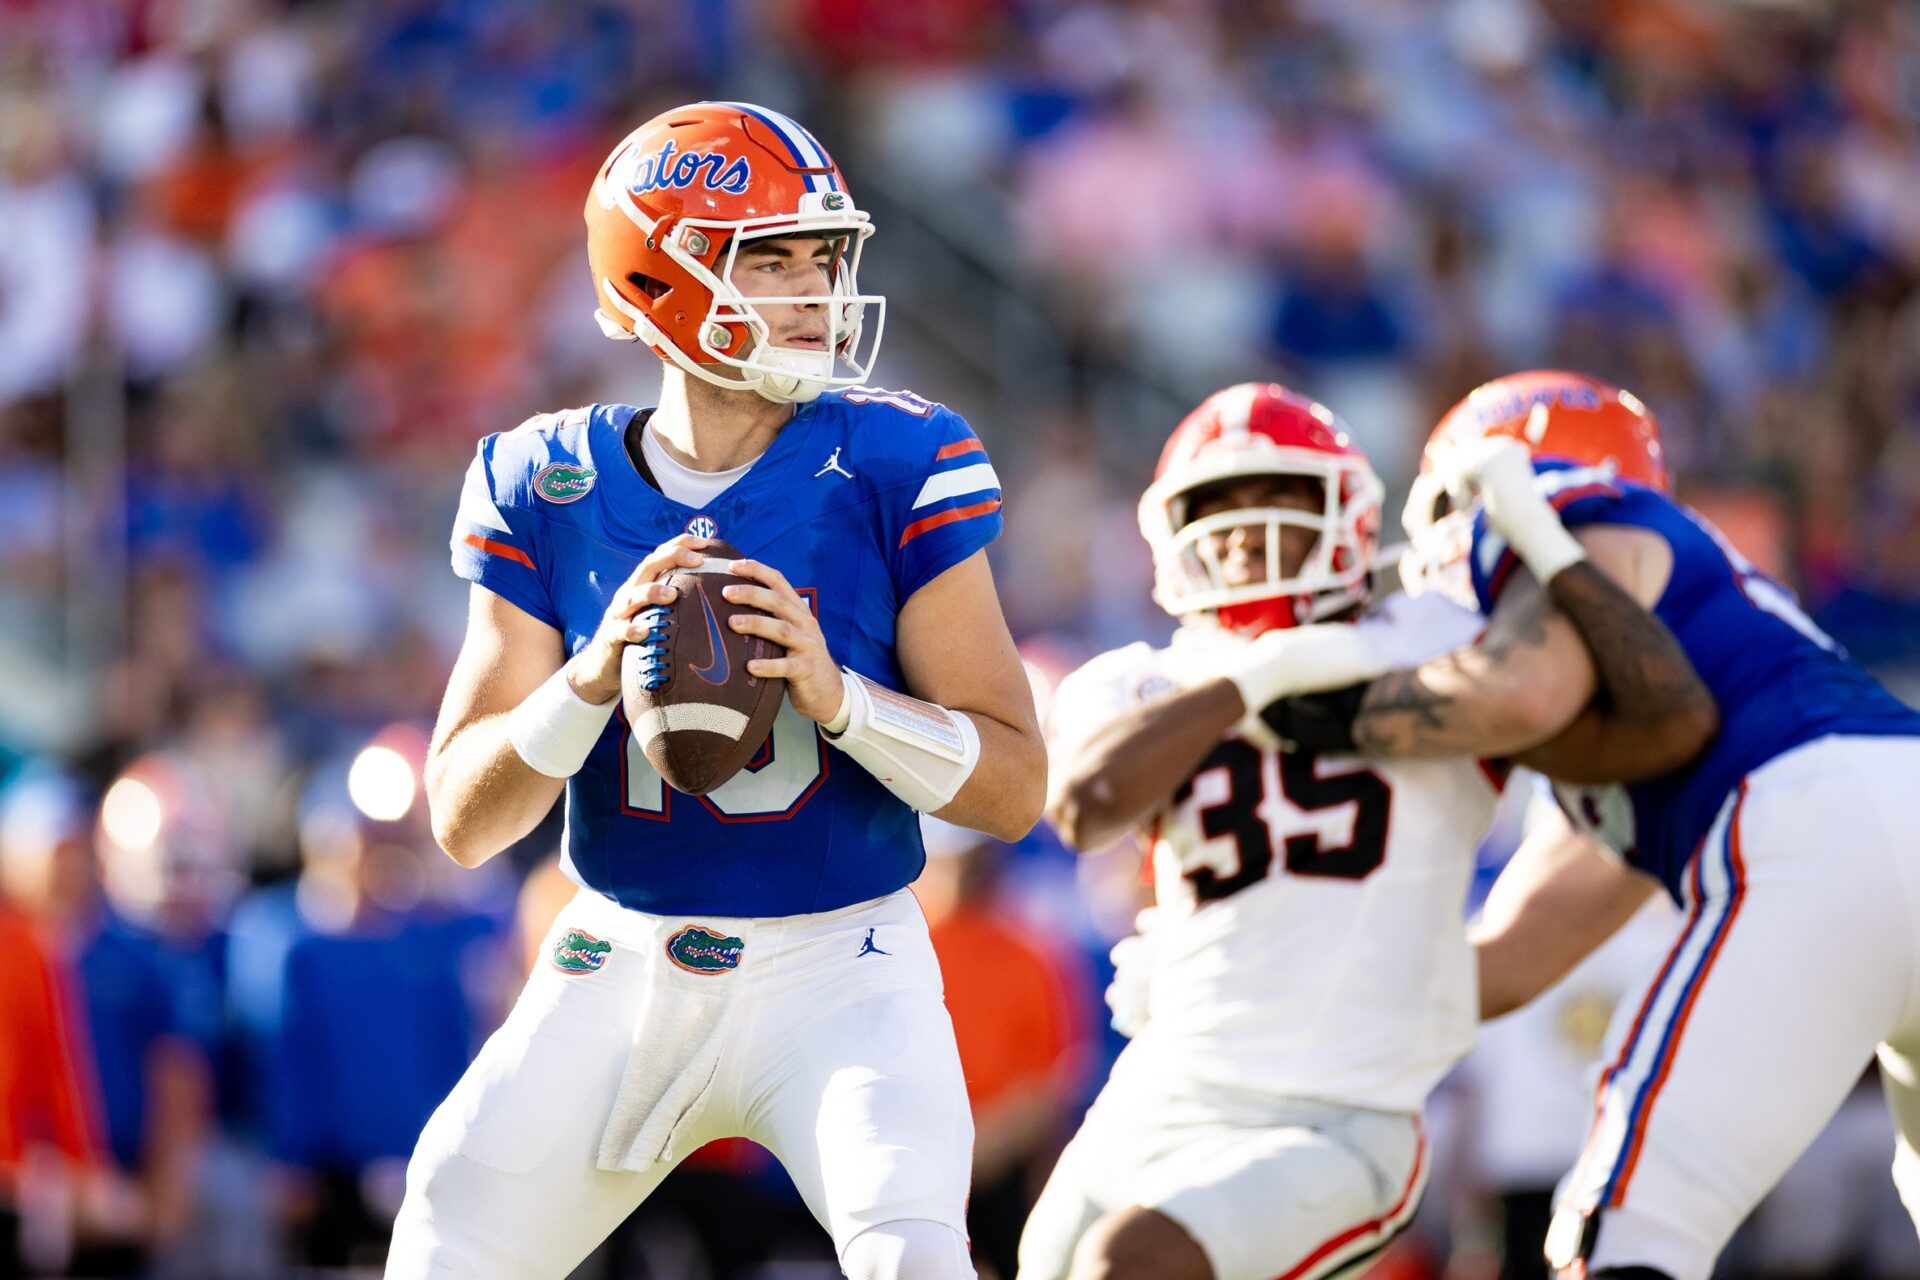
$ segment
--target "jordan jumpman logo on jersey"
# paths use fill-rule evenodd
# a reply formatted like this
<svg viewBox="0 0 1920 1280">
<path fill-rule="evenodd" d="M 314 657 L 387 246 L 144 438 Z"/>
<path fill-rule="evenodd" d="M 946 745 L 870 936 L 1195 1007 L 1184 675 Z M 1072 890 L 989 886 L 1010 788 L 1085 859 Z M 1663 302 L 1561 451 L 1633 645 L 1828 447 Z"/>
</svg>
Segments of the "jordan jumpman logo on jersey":
<svg viewBox="0 0 1920 1280">
<path fill-rule="evenodd" d="M 860 950 L 856 954 L 856 958 L 869 954 L 891 955 L 891 953 L 877 947 L 874 942 L 875 928 L 870 927 Z"/>
<path fill-rule="evenodd" d="M 814 478 L 833 472 L 850 479 L 854 478 L 853 474 L 839 463 L 840 447 L 835 447 L 826 462 L 820 470 L 816 472 Z"/>
</svg>

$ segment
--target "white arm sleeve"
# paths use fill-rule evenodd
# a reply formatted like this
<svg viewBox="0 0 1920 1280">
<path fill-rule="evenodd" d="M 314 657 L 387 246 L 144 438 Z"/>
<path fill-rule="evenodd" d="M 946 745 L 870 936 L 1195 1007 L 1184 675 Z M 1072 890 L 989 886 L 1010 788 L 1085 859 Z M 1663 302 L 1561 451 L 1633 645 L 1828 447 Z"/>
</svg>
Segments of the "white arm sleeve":
<svg viewBox="0 0 1920 1280">
<path fill-rule="evenodd" d="M 825 739 L 851 757 L 898 797 L 917 811 L 931 813 L 947 806 L 958 793 L 977 764 L 980 753 L 979 732 L 967 716 L 893 690 L 843 668 L 845 727 L 837 732 L 822 726 Z"/>
</svg>

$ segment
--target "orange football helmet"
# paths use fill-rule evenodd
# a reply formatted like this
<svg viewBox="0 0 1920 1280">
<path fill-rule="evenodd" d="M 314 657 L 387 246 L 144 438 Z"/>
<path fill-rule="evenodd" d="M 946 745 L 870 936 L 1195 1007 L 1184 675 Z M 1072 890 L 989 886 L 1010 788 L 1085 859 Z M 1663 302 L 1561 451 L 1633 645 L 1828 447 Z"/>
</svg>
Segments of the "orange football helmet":
<svg viewBox="0 0 1920 1280">
<path fill-rule="evenodd" d="M 1176 617 L 1211 611 L 1221 624 L 1235 630 L 1257 631 L 1299 625 L 1334 614 L 1366 597 L 1376 553 L 1383 488 L 1365 456 L 1352 444 L 1342 422 L 1324 406 L 1275 384 L 1245 383 L 1209 396 L 1177 426 L 1165 446 L 1153 481 L 1139 503 L 1139 521 L 1156 561 L 1155 601 Z M 1320 512 L 1274 507 L 1228 510 L 1191 521 L 1188 515 L 1194 491 L 1223 480 L 1261 476 L 1305 476 L 1321 482 L 1326 501 Z M 1210 534 L 1252 523 L 1265 525 L 1265 581 L 1229 586 Z M 1313 528 L 1319 536 L 1305 563 L 1291 577 L 1282 574 L 1279 531 L 1285 524 Z"/>
<path fill-rule="evenodd" d="M 778 112 L 743 102 L 702 102 L 664 112 L 626 136 L 601 166 L 585 205 L 589 262 L 598 295 L 597 320 L 609 338 L 644 341 L 657 355 L 715 386 L 754 391 L 775 402 L 804 402 L 831 388 L 865 382 L 877 353 L 884 319 L 884 298 L 857 292 L 857 268 L 862 244 L 873 230 L 869 214 L 855 206 L 832 159 L 807 130 Z M 730 281 L 734 260 L 746 240 L 792 235 L 821 236 L 840 240 L 828 296 L 745 297 Z M 828 334 L 821 352 L 775 347 L 757 307 L 826 304 Z"/>
<path fill-rule="evenodd" d="M 1478 386 L 1444 416 L 1431 434 L 1401 519 L 1411 547 L 1400 563 L 1408 591 L 1441 590 L 1471 605 L 1471 586 L 1466 584 L 1465 561 L 1471 539 L 1472 512 L 1444 510 L 1441 499 L 1446 495 L 1437 464 L 1449 449 L 1487 437 L 1511 437 L 1525 444 L 1534 456 L 1562 458 L 1587 465 L 1609 467 L 1616 476 L 1665 492 L 1671 484 L 1656 419 L 1634 395 L 1591 377 L 1566 371 L 1536 370 L 1506 376 Z"/>
</svg>

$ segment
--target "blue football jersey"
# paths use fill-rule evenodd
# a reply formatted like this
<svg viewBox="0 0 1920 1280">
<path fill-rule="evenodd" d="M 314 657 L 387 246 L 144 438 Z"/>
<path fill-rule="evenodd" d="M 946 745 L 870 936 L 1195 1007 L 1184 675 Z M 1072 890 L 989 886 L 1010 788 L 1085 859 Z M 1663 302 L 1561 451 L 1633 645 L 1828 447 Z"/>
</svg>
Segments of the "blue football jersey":
<svg viewBox="0 0 1920 1280">
<path fill-rule="evenodd" d="M 1534 464 L 1541 485 L 1568 526 L 1619 525 L 1648 529 L 1664 538 L 1674 553 L 1671 575 L 1654 611 L 1675 636 L 1720 708 L 1721 730 L 1702 756 L 1685 769 L 1642 783 L 1619 788 L 1556 788 L 1576 825 L 1594 832 L 1640 868 L 1659 877 L 1679 900 L 1686 868 L 1725 800 L 1747 774 L 1793 748 L 1828 735 L 1920 735 L 1920 715 L 1889 694 L 1806 616 L 1788 590 L 1753 567 L 1703 518 L 1657 491 L 1616 479 L 1609 471 L 1545 459 Z M 1475 519 L 1470 565 L 1475 596 L 1486 615 L 1520 562 L 1480 514 Z"/>
<path fill-rule="evenodd" d="M 669 500 L 639 474 L 625 449 L 624 431 L 640 409 L 602 404 L 539 418 L 483 440 L 466 479 L 452 540 L 454 571 L 560 630 L 570 653 L 588 643 L 613 595 L 644 555 L 683 531 L 721 539 L 781 572 L 814 609 L 834 659 L 891 688 L 902 686 L 894 639 L 899 608 L 925 583 L 988 545 L 1001 530 L 999 483 L 980 441 L 959 415 L 910 394 L 855 387 L 803 404 L 748 473 L 702 508 Z M 924 859 L 916 814 L 851 759 L 837 752 L 787 702 L 755 761 L 725 784 L 700 797 L 673 792 L 650 766 L 619 711 L 567 787 L 564 865 L 576 880 L 634 909 L 656 913 L 771 917 L 832 910 L 892 893 L 917 878 Z"/>
</svg>

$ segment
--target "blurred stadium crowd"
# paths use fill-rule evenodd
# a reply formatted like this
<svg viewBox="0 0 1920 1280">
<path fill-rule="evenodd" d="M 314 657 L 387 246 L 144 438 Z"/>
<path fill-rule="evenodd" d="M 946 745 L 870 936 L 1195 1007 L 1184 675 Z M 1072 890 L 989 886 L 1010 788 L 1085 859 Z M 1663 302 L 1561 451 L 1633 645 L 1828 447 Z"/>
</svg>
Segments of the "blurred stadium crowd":
<svg viewBox="0 0 1920 1280">
<path fill-rule="evenodd" d="M 1164 634 L 1132 508 L 1165 431 L 1216 385 L 1269 373 L 1334 405 L 1397 485 L 1438 413 L 1483 378 L 1530 364 L 1576 367 L 1639 392 L 1665 425 L 1685 494 L 1803 592 L 1818 619 L 1912 698 L 1920 659 L 1920 7 L 1896 0 L 369 0 L 0 0 L 0 1096 L 0 1256 L 77 1274 L 248 1277 L 376 1263 L 413 1135 L 509 1001 L 559 900 L 549 827 L 483 872 L 461 872 L 431 848 L 416 773 L 465 607 L 444 552 L 460 476 L 478 437 L 563 404 L 649 400 L 653 359 L 598 336 L 578 232 L 588 173 L 618 135 L 667 104 L 711 95 L 775 102 L 825 138 L 881 228 L 867 261 L 893 305 L 880 381 L 944 400 L 974 420 L 1008 482 L 1009 534 L 994 553 L 1011 621 L 1043 678 L 1110 644 Z M 1135 905 L 1126 856 L 1075 863 L 1041 833 L 1006 851 L 938 832 L 925 891 L 980 1118 L 974 1236 L 980 1261 L 1004 1274 L 1025 1207 L 1115 1047 L 1098 1033 L 1104 953 Z M 1393 1275 L 1525 1276 L 1525 1248 L 1502 1261 L 1503 1222 L 1523 1239 L 1581 1136 L 1581 1068 L 1647 940 L 1630 938 L 1536 1013 L 1497 1026 L 1436 1110 L 1454 1152 Z M 823 1239 L 765 1158 L 739 1147 L 707 1152 L 586 1270 L 652 1276 L 833 1274 Z M 1920 1257 L 1884 1173 L 1890 1138 L 1876 1098 L 1861 1096 L 1730 1254 L 1730 1275 L 1915 1275 Z"/>
</svg>

